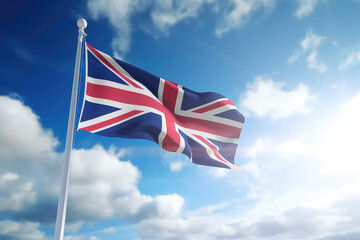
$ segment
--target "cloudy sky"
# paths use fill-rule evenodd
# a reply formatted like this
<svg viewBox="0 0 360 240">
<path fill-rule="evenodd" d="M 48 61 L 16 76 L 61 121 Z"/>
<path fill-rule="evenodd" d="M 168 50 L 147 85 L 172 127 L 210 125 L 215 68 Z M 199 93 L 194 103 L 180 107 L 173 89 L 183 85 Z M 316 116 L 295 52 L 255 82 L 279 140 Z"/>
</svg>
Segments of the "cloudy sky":
<svg viewBox="0 0 360 240">
<path fill-rule="evenodd" d="M 66 132 L 77 39 L 77 18 L 82 17 L 88 20 L 87 42 L 101 51 L 117 57 L 159 76 L 199 92 L 212 91 L 226 96 L 234 102 L 246 118 L 235 160 L 245 170 L 240 173 L 192 164 L 186 156 L 165 152 L 149 141 L 108 138 L 84 132 L 76 133 L 71 173 L 65 240 L 125 239 L 132 240 L 302 239 L 311 240 L 345 240 L 360 239 L 360 79 L 360 2 L 355 0 L 151 0 L 147 1 L 133 0 L 29 1 L 15 0 L 4 3 L 0 9 L 0 82 L 0 239 L 49 239 L 53 237 Z"/>
</svg>

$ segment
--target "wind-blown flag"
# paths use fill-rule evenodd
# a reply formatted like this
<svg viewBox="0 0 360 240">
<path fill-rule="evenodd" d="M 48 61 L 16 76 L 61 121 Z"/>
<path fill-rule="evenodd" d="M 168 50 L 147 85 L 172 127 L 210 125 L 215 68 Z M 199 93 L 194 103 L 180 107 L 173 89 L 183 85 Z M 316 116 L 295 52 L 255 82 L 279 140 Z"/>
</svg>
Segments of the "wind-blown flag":
<svg viewBox="0 0 360 240">
<path fill-rule="evenodd" d="M 196 164 L 240 170 L 239 166 L 234 164 L 234 158 L 240 134 L 244 121 L 244 117 L 230 100 L 216 93 L 199 93 L 153 75 L 145 71 L 119 60 L 113 58 L 97 50 L 86 43 L 86 81 L 84 101 L 78 129 L 84 130 L 104 136 L 128 138 L 145 139 L 156 142 L 160 146 L 167 151 L 184 153 Z"/>
</svg>

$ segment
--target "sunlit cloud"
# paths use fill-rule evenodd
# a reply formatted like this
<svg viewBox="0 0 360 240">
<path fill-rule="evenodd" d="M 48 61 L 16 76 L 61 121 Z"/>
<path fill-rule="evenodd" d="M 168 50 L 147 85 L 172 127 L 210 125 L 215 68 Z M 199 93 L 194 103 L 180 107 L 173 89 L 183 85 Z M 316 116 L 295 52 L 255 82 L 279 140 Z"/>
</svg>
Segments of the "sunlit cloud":
<svg viewBox="0 0 360 240">
<path fill-rule="evenodd" d="M 49 130 L 44 130 L 32 109 L 26 106 L 21 101 L 5 96 L 0 96 L 0 105 L 5 103 L 7 107 L 2 108 L 1 120 L 8 120 L 7 124 L 0 125 L 0 132 L 7 133 L 0 136 L 0 141 L 7 144 L 8 148 L 1 151 L 0 172 L 0 198 L 1 202 L 0 211 L 14 221 L 0 222 L 0 236 L 6 239 L 42 239 L 43 233 L 38 231 L 39 222 L 47 224 L 53 223 L 55 219 L 62 154 L 56 153 L 54 148 L 57 143 L 56 139 Z M 124 151 L 113 147 L 106 151 L 101 145 L 97 145 L 90 149 L 74 149 L 72 155 L 71 182 L 69 186 L 69 195 L 67 221 L 67 231 L 71 232 L 80 230 L 84 221 L 100 221 L 115 218 L 127 219 L 135 223 L 149 218 L 172 218 L 180 215 L 184 205 L 184 199 L 176 193 L 172 194 L 151 196 L 142 194 L 137 186 L 141 173 L 130 161 L 120 161 L 119 156 L 124 156 Z M 16 130 L 24 127 L 26 126 L 27 135 L 25 141 L 19 143 L 16 148 L 12 148 L 10 134 L 17 135 Z M 24 233 L 29 233 L 28 237 L 17 237 Z M 28 222 L 22 223 L 14 220 L 21 219 Z M 9 121 L 10 117 L 16 121 Z"/>
<path fill-rule="evenodd" d="M 295 114 L 304 114 L 309 113 L 312 109 L 312 102 L 316 100 L 316 96 L 310 94 L 307 86 L 301 83 L 294 89 L 289 91 L 283 90 L 285 83 L 278 83 L 269 78 L 267 79 L 263 77 L 257 77 L 253 83 L 248 83 L 246 92 L 240 97 L 240 109 L 249 114 L 258 117 L 267 117 L 272 120 L 275 120 L 291 116 Z"/>
<path fill-rule="evenodd" d="M 0 132 L 0 156 L 3 162 L 7 159 L 12 158 L 16 158 L 36 156 L 43 153 L 53 151 L 58 144 L 58 140 L 53 135 L 52 130 L 43 129 L 39 121 L 39 117 L 35 114 L 32 111 L 29 107 L 24 105 L 21 100 L 10 98 L 6 96 L 0 96 L 0 125 L 3 126 Z"/>
<path fill-rule="evenodd" d="M 359 146 L 360 138 L 360 127 L 359 123 L 360 119 L 360 92 L 359 92 L 344 104 L 341 111 L 340 116 L 336 123 L 328 131 L 323 138 L 319 148 L 323 157 L 324 164 L 323 169 L 323 173 L 328 174 L 332 173 L 353 174 L 358 174 L 357 170 L 360 166 L 360 150 Z"/>
<path fill-rule="evenodd" d="M 307 144 L 300 140 L 296 139 L 287 140 L 281 141 L 273 139 L 270 137 L 260 137 L 254 141 L 250 148 L 246 149 L 245 156 L 252 158 L 256 158 L 262 155 L 275 154 L 280 154 L 284 156 L 289 157 L 297 156 L 315 152 L 312 146 Z"/>
</svg>

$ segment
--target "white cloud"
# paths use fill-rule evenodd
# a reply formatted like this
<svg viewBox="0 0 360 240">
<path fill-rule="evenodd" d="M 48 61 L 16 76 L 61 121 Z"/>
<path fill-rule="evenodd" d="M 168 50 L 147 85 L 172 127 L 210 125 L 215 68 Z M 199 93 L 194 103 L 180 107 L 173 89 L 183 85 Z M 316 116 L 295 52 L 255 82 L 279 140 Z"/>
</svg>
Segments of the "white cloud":
<svg viewBox="0 0 360 240">
<path fill-rule="evenodd" d="M 114 55 L 118 57 L 123 55 L 129 50 L 130 46 L 130 39 L 132 28 L 130 22 L 131 15 L 138 11 L 142 9 L 140 2 L 137 0 L 88 0 L 87 7 L 91 17 L 97 20 L 101 17 L 107 18 L 113 28 L 115 32 L 115 36 L 112 42 L 112 47 L 114 51 Z"/>
<path fill-rule="evenodd" d="M 190 161 L 188 157 L 186 156 L 187 155 L 170 152 L 165 151 L 161 149 L 159 149 L 161 155 L 167 165 L 168 165 L 171 172 L 180 172 L 185 166 L 189 165 Z"/>
<path fill-rule="evenodd" d="M 239 28 L 245 25 L 249 21 L 251 14 L 257 10 L 261 7 L 265 7 L 267 9 L 272 9 L 273 5 L 274 5 L 274 1 L 270 0 L 230 0 L 233 7 L 228 13 L 225 13 L 224 19 L 217 26 L 215 32 L 217 36 L 221 37 L 225 33 L 229 32 L 231 30 Z"/>
<path fill-rule="evenodd" d="M 319 148 L 323 157 L 323 172 L 328 174 L 333 173 L 342 173 L 355 175 L 358 174 L 357 170 L 360 166 L 360 150 L 359 146 L 360 138 L 360 124 L 359 126 L 360 118 L 360 92 L 359 92 L 343 105 L 340 116 L 334 125 L 329 130 L 328 134 L 324 135 Z"/>
<path fill-rule="evenodd" d="M 326 236 L 336 236 L 343 231 L 357 233 L 357 227 L 359 223 L 360 215 L 358 211 L 353 211 L 359 198 L 359 191 L 353 191 L 341 192 L 344 196 L 338 195 L 326 205 L 320 207 L 306 206 L 297 206 L 286 208 L 280 212 L 272 213 L 267 210 L 268 205 L 261 209 L 263 214 L 257 219 L 246 218 L 246 213 L 243 213 L 244 217 L 230 220 L 223 219 L 221 214 L 211 214 L 210 212 L 205 216 L 200 216 L 192 215 L 187 218 L 160 219 L 146 220 L 137 225 L 140 235 L 142 239 L 183 239 L 187 240 L 194 239 L 204 240 L 227 239 L 279 239 L 314 239 Z M 219 207 L 215 207 L 214 210 L 221 212 L 234 208 L 234 204 L 240 203 L 234 203 L 231 205 L 226 204 Z M 339 230 L 339 226 L 344 226 L 340 229 Z M 230 211 L 235 215 L 234 211 Z M 301 193 L 306 195 L 306 192 Z"/>
<path fill-rule="evenodd" d="M 317 35 L 311 31 L 307 33 L 305 37 L 300 43 L 300 45 L 303 51 L 305 52 L 309 50 L 315 50 L 323 44 L 323 43 L 326 39 L 326 37 Z"/>
<path fill-rule="evenodd" d="M 150 9 L 151 20 L 155 28 L 164 34 L 168 34 L 169 28 L 186 19 L 196 17 L 199 10 L 204 3 L 208 2 L 212 2 L 212 0 L 198 0 L 194 1 L 190 0 L 183 1 L 173 0 L 154 0 L 150 1 L 128 0 L 88 0 L 87 5 L 89 13 L 93 19 L 98 20 L 100 17 L 108 19 L 115 32 L 115 36 L 112 42 L 112 48 L 116 57 L 121 57 L 130 50 L 131 35 L 134 30 L 131 21 L 133 15 L 138 14 L 146 10 Z M 154 31 L 147 30 L 151 35 Z M 145 29 L 148 28 L 145 26 L 139 26 Z M 149 24 L 150 20 L 145 23 Z"/>
<path fill-rule="evenodd" d="M 92 149 L 88 150 L 76 150 L 74 153 L 74 159 L 72 169 L 72 182 L 69 193 L 69 207 L 78 220 L 86 220 L 95 219 L 93 220 L 107 219 L 118 216 L 119 217 L 131 219 L 140 219 L 158 217 L 165 217 L 169 215 L 177 214 L 182 207 L 183 199 L 177 195 L 165 195 L 153 197 L 141 194 L 137 188 L 137 184 L 140 177 L 140 172 L 129 162 L 119 161 L 117 157 L 108 152 L 100 146 L 96 146 Z"/>
<path fill-rule="evenodd" d="M 87 150 L 83 149 L 74 151 L 71 176 L 71 183 L 69 191 L 69 219 L 72 221 L 104 220 L 114 218 L 121 218 L 131 220 L 136 222 L 144 219 L 159 218 L 166 218 L 178 215 L 183 207 L 184 201 L 182 197 L 176 194 L 160 195 L 154 197 L 142 194 L 139 190 L 137 186 L 140 177 L 140 173 L 136 167 L 129 162 L 121 161 L 117 158 L 113 151 L 108 151 L 99 145 Z"/>
<path fill-rule="evenodd" d="M 314 69 L 321 73 L 323 73 L 327 71 L 327 67 L 325 63 L 319 60 L 318 53 L 317 49 L 323 44 L 326 39 L 326 37 L 317 35 L 311 31 L 306 34 L 306 35 L 304 39 L 300 41 L 300 45 L 301 49 L 299 51 L 298 49 L 294 51 L 293 55 L 291 55 L 288 59 L 288 63 L 291 64 L 298 60 L 301 56 L 301 55 L 308 54 L 306 60 L 308 68 Z"/>
<path fill-rule="evenodd" d="M 297 156 L 308 154 L 313 154 L 315 151 L 314 147 L 308 144 L 305 139 L 297 139 L 279 140 L 269 137 L 258 137 L 251 146 L 243 150 L 245 152 L 244 156 L 254 159 L 258 158 L 271 154 L 272 156 L 276 155 L 280 155 L 290 159 Z"/>
<path fill-rule="evenodd" d="M 109 234 L 113 234 L 117 232 L 115 231 L 117 231 L 115 227 L 108 227 L 110 228 L 106 228 L 102 231 L 104 231 L 104 233 Z"/>
<path fill-rule="evenodd" d="M 216 25 L 215 30 L 215 34 L 220 37 L 224 34 L 234 29 L 237 29 L 245 25 L 249 20 L 254 12 L 261 8 L 270 11 L 273 7 L 276 0 L 229 0 L 225 2 L 214 0 L 153 0 L 149 1 L 129 0 L 87 0 L 87 8 L 91 18 L 97 20 L 101 18 L 107 19 L 111 25 L 115 33 L 112 43 L 113 52 L 116 57 L 121 57 L 129 51 L 131 42 L 131 35 L 134 30 L 140 29 L 154 36 L 158 36 L 158 32 L 165 36 L 169 34 L 170 28 L 185 20 L 195 19 L 205 4 L 209 4 L 212 9 L 218 9 L 211 12 L 220 16 L 221 20 Z M 150 14 L 150 19 L 137 23 L 138 27 L 135 29 L 132 23 L 132 17 L 137 14 L 141 14 L 148 11 Z M 220 2 L 224 6 L 228 5 L 231 7 L 219 7 Z M 144 18 L 148 17 L 147 14 L 143 14 Z"/>
<path fill-rule="evenodd" d="M 286 141 L 285 141 L 276 145 L 275 147 L 275 151 L 280 153 L 286 156 L 294 156 L 306 154 L 311 153 L 314 151 L 312 147 L 309 145 L 305 143 L 298 140 L 288 140 Z"/>
<path fill-rule="evenodd" d="M 177 194 L 172 194 L 170 195 L 156 196 L 154 200 L 155 206 L 156 209 L 158 213 L 156 217 L 164 218 L 168 218 L 177 217 L 179 216 L 184 205 L 184 199 L 180 196 Z"/>
<path fill-rule="evenodd" d="M 129 162 L 120 161 L 115 155 L 108 152 L 99 145 L 89 150 L 82 149 L 73 151 L 73 155 L 71 175 L 71 184 L 69 190 L 69 207 L 72 213 L 70 217 L 76 217 L 77 220 L 96 219 L 106 219 L 115 216 L 115 212 L 120 211 L 117 208 L 117 199 L 123 196 L 136 195 L 138 192 L 136 185 L 139 179 L 140 175 L 139 171 Z"/>
<path fill-rule="evenodd" d="M 119 160 L 119 156 L 124 156 L 124 150 L 119 150 L 112 147 L 108 150 L 98 145 L 90 149 L 73 149 L 71 175 L 71 183 L 69 187 L 69 195 L 67 221 L 68 231 L 79 231 L 84 221 L 99 221 L 114 218 L 121 218 L 136 222 L 146 219 L 157 218 L 170 218 L 178 216 L 183 208 L 184 202 L 183 198 L 177 194 L 150 196 L 142 194 L 137 186 L 141 173 L 131 162 Z M 25 106 L 21 101 L 2 96 L 0 100 L 0 105 L 5 103 L 12 108 L 1 108 L 2 113 L 0 117 L 3 121 L 7 120 L 9 122 L 0 125 L 0 132 L 9 134 L 0 135 L 1 141 L 10 146 L 6 141 L 11 142 L 12 138 L 7 135 L 16 134 L 15 129 L 22 129 L 24 125 L 28 127 L 26 141 L 22 142 L 14 149 L 3 150 L 0 165 L 0 212 L 11 218 L 29 220 L 28 226 L 34 226 L 31 222 L 53 223 L 55 219 L 56 208 L 59 185 L 59 178 L 61 170 L 61 155 L 55 152 L 54 147 L 56 140 L 49 131 L 45 131 L 41 126 L 38 119 L 29 107 Z M 16 222 L 12 224 L 2 224 L 2 230 L 11 231 L 4 228 L 7 226 L 18 226 Z M 24 121 L 10 121 L 10 119 L 20 119 Z"/>
<path fill-rule="evenodd" d="M 226 176 L 221 181 L 232 180 L 237 187 L 243 191 L 247 184 L 255 190 L 246 192 L 248 196 L 230 204 L 218 204 L 214 206 L 205 206 L 206 210 L 193 214 L 184 213 L 185 200 L 176 193 L 167 195 L 149 196 L 141 193 L 137 186 L 140 176 L 139 170 L 129 162 L 119 161 L 119 156 L 124 156 L 124 151 L 112 148 L 107 151 L 99 145 L 91 149 L 82 149 L 74 151 L 69 200 L 69 213 L 70 221 L 98 221 L 114 218 L 122 218 L 133 223 L 142 239 L 195 239 L 204 240 L 229 239 L 311 239 L 337 236 L 345 232 L 356 236 L 360 222 L 360 212 L 356 211 L 360 197 L 360 180 L 357 172 L 360 153 L 358 149 L 360 112 L 360 92 L 345 103 L 340 113 L 331 116 L 339 116 L 333 127 L 326 128 L 329 133 L 314 140 L 311 134 L 305 138 L 298 137 L 285 140 L 268 137 L 258 138 L 248 156 L 252 158 L 250 162 L 244 166 L 244 173 Z M 15 158 L 11 166 L 0 162 L 0 196 L 11 196 L 12 192 L 20 192 L 20 186 L 29 182 L 33 184 L 27 194 L 34 192 L 38 196 L 29 202 L 22 201 L 22 207 L 15 209 L 8 207 L 3 212 L 20 214 L 26 210 L 36 212 L 47 204 L 56 202 L 58 181 L 53 169 L 59 170 L 60 166 L 54 160 L 52 146 L 48 145 L 51 150 L 41 151 L 36 155 L 40 158 Z M 39 224 L 35 222 L 24 223 L 4 220 L 0 225 L 0 238 L 9 239 L 44 239 L 44 234 L 39 229 Z M 288 92 L 283 90 L 283 85 L 274 83 L 271 79 L 258 78 L 270 92 L 281 93 L 297 92 L 300 87 Z M 27 161 L 32 164 L 27 164 L 26 174 L 21 172 L 22 164 Z M 247 91 L 261 92 L 255 83 Z M 69 236 L 65 239 L 88 239 L 91 237 Z M 288 156 L 297 157 L 292 161 L 284 161 Z M 339 178 L 327 178 L 332 174 L 340 174 Z M 327 170 L 327 175 L 319 175 L 320 170 Z M 320 167 L 318 157 L 324 157 L 323 162 Z M 314 149 L 320 149 L 318 155 L 313 154 Z M 25 214 L 16 216 L 24 218 L 29 217 Z M 307 90 L 301 95 L 310 96 Z M 313 155 L 304 158 L 304 153 Z M 39 180 L 35 175 L 45 178 Z M 0 126 L 1 131 L 7 126 Z M 23 112 L 18 112 L 20 118 Z M 80 207 L 80 202 L 86 206 Z M 344 182 L 351 183 L 344 186 Z"/>
<path fill-rule="evenodd" d="M 294 55 L 291 55 L 288 59 L 288 63 L 291 64 L 299 59 L 299 58 L 302 54 L 302 52 L 298 50 L 297 50 L 292 54 Z"/>
<path fill-rule="evenodd" d="M 65 226 L 65 232 L 68 233 L 76 233 L 83 227 L 84 223 L 84 221 L 70 222 L 68 221 Z"/>
<path fill-rule="evenodd" d="M 0 183 L 0 187 L 7 182 L 13 181 L 18 179 L 20 177 L 17 174 L 9 172 L 5 173 L 5 174 L 1 176 Z"/>
<path fill-rule="evenodd" d="M 151 12 L 151 18 L 155 25 L 160 31 L 164 33 L 168 33 L 170 27 L 187 18 L 196 17 L 200 8 L 203 4 L 207 2 L 211 2 L 213 0 L 185 0 L 181 1 L 175 0 L 156 0 L 154 3 L 154 8 Z"/>
<path fill-rule="evenodd" d="M 0 238 L 3 239 L 12 239 L 33 240 L 43 240 L 47 239 L 44 232 L 42 232 L 38 229 L 40 225 L 37 223 L 28 222 L 20 223 L 13 221 L 0 221 Z"/>
<path fill-rule="evenodd" d="M 302 18 L 307 16 L 311 14 L 314 10 L 317 5 L 321 2 L 325 2 L 325 0 L 298 0 L 298 4 L 299 4 L 298 8 L 295 12 L 294 15 L 298 18 Z"/>
<path fill-rule="evenodd" d="M 222 178 L 228 175 L 231 170 L 223 168 L 209 168 L 208 171 L 208 173 L 212 176 L 216 178 Z"/>
<path fill-rule="evenodd" d="M 0 176 L 0 194 L 0 200 L 1 204 L 0 207 L 0 211 L 9 210 L 17 211 L 18 210 L 24 208 L 24 206 L 33 203 L 36 199 L 36 192 L 34 191 L 34 187 L 33 182 L 20 179 L 18 175 L 14 173 L 8 172 Z"/>
<path fill-rule="evenodd" d="M 271 143 L 269 139 L 265 138 L 258 138 L 250 148 L 246 151 L 245 155 L 248 157 L 253 158 L 257 157 L 259 153 L 266 151 L 269 146 Z"/>
<path fill-rule="evenodd" d="M 83 235 L 70 235 L 64 236 L 64 240 L 99 240 L 99 238 L 95 236 L 89 236 L 85 234 Z"/>
<path fill-rule="evenodd" d="M 338 68 L 340 71 L 348 69 L 351 65 L 352 66 L 356 65 L 360 63 L 360 50 L 358 51 L 354 51 L 350 53 L 344 62 L 340 64 Z"/>
<path fill-rule="evenodd" d="M 272 80 L 261 77 L 257 77 L 254 82 L 247 85 L 247 90 L 240 98 L 240 108 L 243 112 L 255 115 L 257 117 L 267 117 L 273 120 L 288 117 L 295 114 L 304 114 L 309 113 L 312 109 L 311 103 L 316 99 L 316 95 L 310 95 L 307 85 L 300 83 L 294 90 L 288 91 L 283 90 L 284 83 L 277 83 Z"/>
<path fill-rule="evenodd" d="M 307 57 L 306 62 L 307 60 L 307 65 L 308 67 L 316 70 L 321 73 L 325 72 L 327 71 L 327 67 L 326 64 L 320 61 L 319 62 L 317 51 L 314 51 Z"/>
<path fill-rule="evenodd" d="M 227 239 L 255 239 L 259 240 L 272 239 L 307 239 L 311 240 L 342 239 L 356 239 L 360 237 L 359 227 L 360 221 L 360 213 L 357 206 L 360 199 L 360 179 L 357 172 L 360 155 L 358 147 L 360 132 L 359 126 L 360 116 L 360 92 L 344 104 L 341 111 L 334 115 L 339 116 L 337 120 L 331 123 L 334 127 L 327 127 L 320 137 L 314 130 L 314 126 L 302 137 L 291 140 L 276 139 L 272 137 L 260 138 L 255 141 L 253 151 L 248 155 L 255 158 L 244 166 L 244 172 L 237 175 L 232 175 L 225 179 L 233 181 L 235 185 L 243 189 L 249 184 L 257 190 L 252 194 L 231 203 L 220 203 L 215 205 L 205 206 L 197 210 L 185 213 L 183 218 L 179 216 L 164 220 L 156 218 L 142 221 L 136 225 L 142 239 L 181 239 L 188 240 L 195 239 L 204 240 Z M 335 167 L 327 174 L 336 174 L 337 178 L 321 175 L 321 170 L 329 165 Z M 293 161 L 285 161 L 289 156 L 294 157 Z M 323 163 L 318 159 L 325 156 Z"/>
<path fill-rule="evenodd" d="M 56 177 L 52 176 L 54 168 L 57 164 L 55 160 L 57 155 L 54 151 L 58 142 L 50 130 L 45 130 L 41 125 L 38 117 L 32 110 L 19 100 L 4 96 L 0 96 L 0 187 L 0 200 L 1 202 L 0 211 L 7 211 L 17 213 L 30 209 L 39 199 L 39 189 L 48 187 L 50 191 L 52 186 L 44 185 L 37 185 L 34 176 L 44 176 L 40 179 L 47 181 L 46 175 L 55 181 Z"/>
<path fill-rule="evenodd" d="M 64 236 L 64 240 L 77 240 L 84 239 L 78 236 Z"/>
<path fill-rule="evenodd" d="M 177 172 L 181 171 L 182 167 L 183 169 L 184 163 L 182 162 L 174 162 L 170 163 L 170 167 L 169 165 L 171 171 L 173 172 Z"/>
<path fill-rule="evenodd" d="M 23 104 L 20 100 L 15 99 L 5 96 L 0 96 L 0 125 L 4 127 L 0 127 L 0 157 L 2 161 L 9 160 L 8 164 L 11 164 L 10 159 L 17 158 L 27 157 L 27 158 L 39 155 L 44 153 L 53 151 L 56 146 L 57 146 L 58 142 L 56 138 L 54 138 L 53 133 L 49 130 L 43 129 L 39 121 L 39 117 L 33 113 L 31 109 Z"/>
</svg>

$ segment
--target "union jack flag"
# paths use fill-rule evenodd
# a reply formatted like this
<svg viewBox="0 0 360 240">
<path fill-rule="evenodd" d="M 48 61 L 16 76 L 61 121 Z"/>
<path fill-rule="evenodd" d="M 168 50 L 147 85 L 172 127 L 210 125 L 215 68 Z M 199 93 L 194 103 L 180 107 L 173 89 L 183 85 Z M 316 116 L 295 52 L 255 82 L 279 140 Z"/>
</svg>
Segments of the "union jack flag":
<svg viewBox="0 0 360 240">
<path fill-rule="evenodd" d="M 234 158 L 240 134 L 244 121 L 244 117 L 230 100 L 216 93 L 199 93 L 153 75 L 145 71 L 119 60 L 113 58 L 108 55 L 97 50 L 86 43 L 86 81 L 84 101 L 78 129 L 87 131 L 104 136 L 143 139 L 153 141 L 167 151 L 184 153 L 196 164 L 240 170 L 239 166 L 234 164 Z"/>
</svg>

